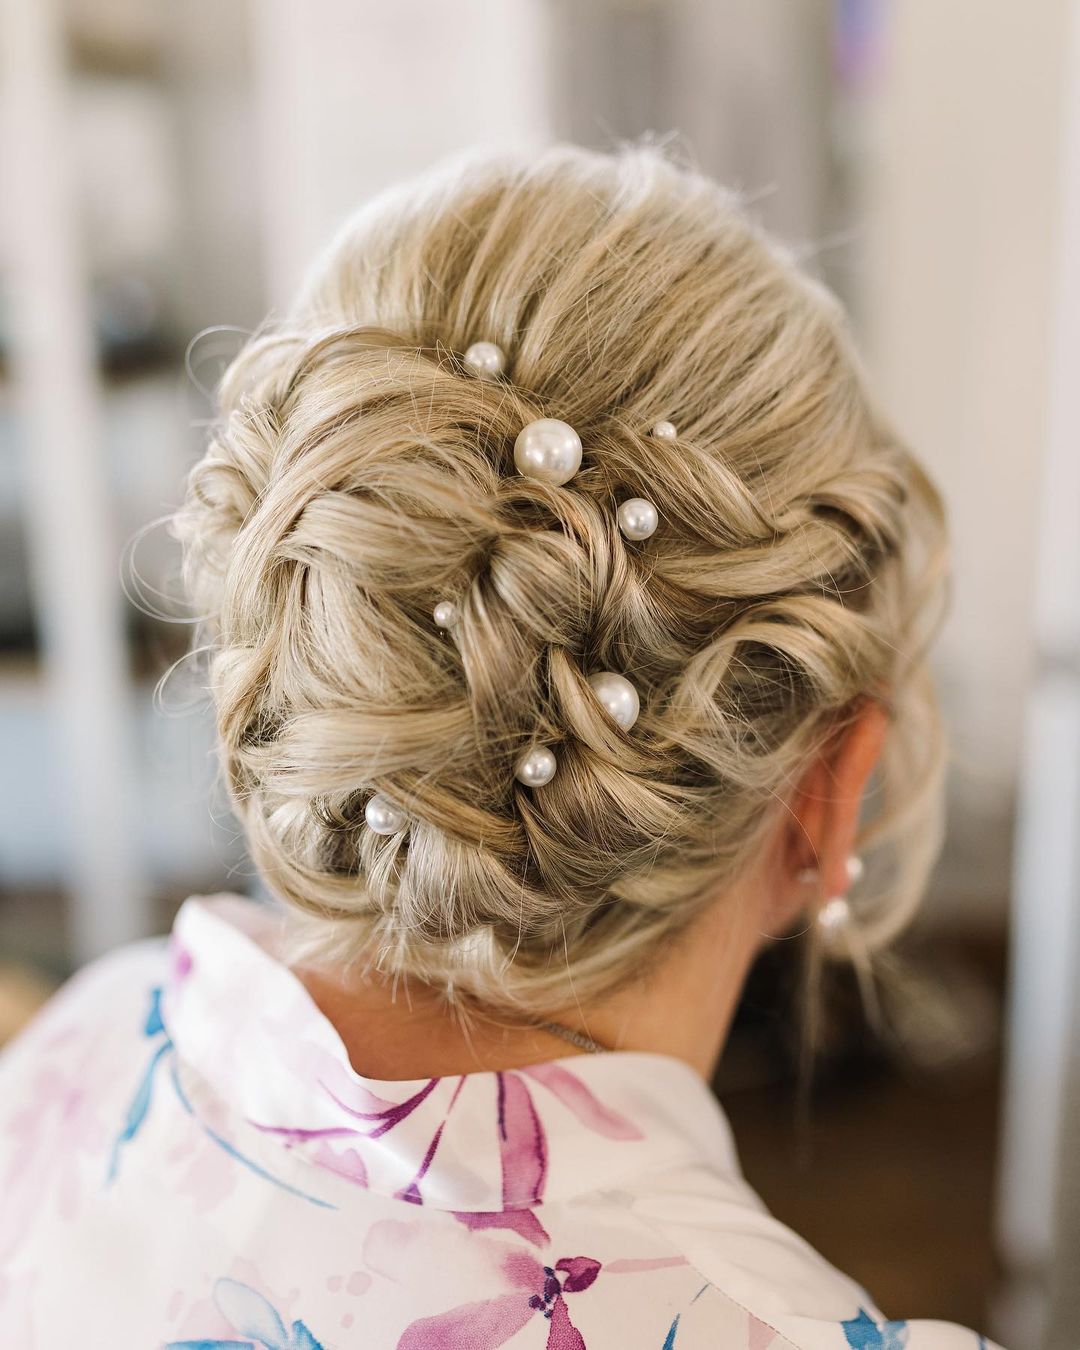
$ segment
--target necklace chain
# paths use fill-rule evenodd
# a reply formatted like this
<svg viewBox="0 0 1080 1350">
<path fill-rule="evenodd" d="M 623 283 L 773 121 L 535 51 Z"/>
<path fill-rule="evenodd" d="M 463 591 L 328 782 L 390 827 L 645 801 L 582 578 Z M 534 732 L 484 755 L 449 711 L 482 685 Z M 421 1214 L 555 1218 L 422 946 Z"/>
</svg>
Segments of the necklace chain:
<svg viewBox="0 0 1080 1350">
<path fill-rule="evenodd" d="M 586 1034 L 554 1022 L 547 1022 L 539 1024 L 540 1029 L 564 1040 L 582 1050 L 589 1053 L 598 1054 L 606 1053 L 607 1049 Z"/>
</svg>

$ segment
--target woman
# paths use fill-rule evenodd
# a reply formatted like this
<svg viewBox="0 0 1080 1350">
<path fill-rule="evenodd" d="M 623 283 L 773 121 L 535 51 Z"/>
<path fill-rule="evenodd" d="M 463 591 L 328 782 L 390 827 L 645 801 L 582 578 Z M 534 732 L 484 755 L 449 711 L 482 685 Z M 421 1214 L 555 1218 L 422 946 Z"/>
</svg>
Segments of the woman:
<svg viewBox="0 0 1080 1350">
<path fill-rule="evenodd" d="M 222 418 L 174 522 L 207 649 L 225 775 L 254 860 L 279 905 L 267 909 L 228 895 L 186 901 L 169 941 L 127 948 L 80 973 L 4 1057 L 4 1314 L 20 1345 L 355 1347 L 900 1347 L 935 1350 L 986 1345 L 975 1333 L 938 1323 L 888 1321 L 865 1293 L 769 1215 L 741 1178 L 727 1124 L 707 1087 L 752 958 L 768 941 L 805 930 L 811 959 L 865 955 L 896 932 L 915 904 L 937 844 L 938 741 L 924 658 L 939 606 L 942 521 L 935 489 L 868 402 L 838 307 L 712 185 L 644 149 L 603 156 L 562 148 L 531 159 L 476 163 L 384 199 L 348 225 L 287 317 L 251 340 L 222 382 Z"/>
</svg>

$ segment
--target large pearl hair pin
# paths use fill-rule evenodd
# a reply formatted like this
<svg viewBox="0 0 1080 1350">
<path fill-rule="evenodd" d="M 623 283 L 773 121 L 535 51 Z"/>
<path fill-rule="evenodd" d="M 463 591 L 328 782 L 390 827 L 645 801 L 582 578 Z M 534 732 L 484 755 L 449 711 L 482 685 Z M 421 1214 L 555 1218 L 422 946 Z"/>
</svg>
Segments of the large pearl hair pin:
<svg viewBox="0 0 1080 1350">
<path fill-rule="evenodd" d="M 641 498 L 632 498 L 625 501 L 618 507 L 617 520 L 619 528 L 624 537 L 630 540 L 640 541 L 651 537 L 658 527 L 659 519 L 657 509 L 649 500 Z"/>
<path fill-rule="evenodd" d="M 582 443 L 576 431 L 568 424 L 558 419 L 544 418 L 528 423 L 519 433 L 514 444 L 514 461 L 517 469 L 523 476 L 555 486 L 563 485 L 576 474 L 581 465 Z"/>
<path fill-rule="evenodd" d="M 477 377 L 484 380 L 496 380 L 504 373 L 506 365 L 505 355 L 498 345 L 489 341 L 479 341 L 470 345 L 464 353 L 463 364 Z"/>
<path fill-rule="evenodd" d="M 381 793 L 375 793 L 365 805 L 365 820 L 367 825 L 374 833 L 387 836 L 399 833 L 405 829 L 408 822 L 405 813 L 387 797 Z"/>
<path fill-rule="evenodd" d="M 612 719 L 624 730 L 629 730 L 637 720 L 640 709 L 639 696 L 633 685 L 623 676 L 615 672 L 605 671 L 588 676 L 588 682 L 598 700 Z"/>
<path fill-rule="evenodd" d="M 552 780 L 557 770 L 557 761 L 553 752 L 546 746 L 536 745 L 523 752 L 516 762 L 514 773 L 517 781 L 530 788 L 543 786 Z"/>
</svg>

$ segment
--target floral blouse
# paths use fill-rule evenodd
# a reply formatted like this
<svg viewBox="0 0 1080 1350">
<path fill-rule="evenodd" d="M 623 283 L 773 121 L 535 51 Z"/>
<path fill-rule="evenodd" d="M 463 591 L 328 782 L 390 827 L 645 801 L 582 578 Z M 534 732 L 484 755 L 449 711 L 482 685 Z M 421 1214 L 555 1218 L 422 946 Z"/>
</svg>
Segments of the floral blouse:
<svg viewBox="0 0 1080 1350">
<path fill-rule="evenodd" d="M 741 1176 L 728 1125 L 706 1084 L 680 1060 L 632 1051 L 572 1057 L 520 1069 L 411 1081 L 373 1081 L 354 1072 L 339 1036 L 293 973 L 274 956 L 274 913 L 234 895 L 185 901 L 169 939 L 135 943 L 81 970 L 0 1057 L 0 1340 L 6 1350 L 151 1350 L 381 1350 L 487 1350 L 501 1346 L 589 1350 L 987 1350 L 985 1338 L 944 1322 L 887 1320 L 865 1293 L 769 1214 Z"/>
</svg>

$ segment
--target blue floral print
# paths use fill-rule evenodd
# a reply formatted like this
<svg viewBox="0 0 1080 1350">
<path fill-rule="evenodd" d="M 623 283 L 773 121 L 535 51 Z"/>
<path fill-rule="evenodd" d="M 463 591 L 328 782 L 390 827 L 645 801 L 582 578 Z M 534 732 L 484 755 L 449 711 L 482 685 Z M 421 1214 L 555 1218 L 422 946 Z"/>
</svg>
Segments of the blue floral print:
<svg viewBox="0 0 1080 1350">
<path fill-rule="evenodd" d="M 945 1345 L 994 1350 L 991 1342 L 952 1326 L 883 1320 L 870 1296 L 826 1266 L 760 1208 L 742 1181 L 728 1127 L 707 1086 L 690 1067 L 664 1056 L 603 1055 L 427 1080 L 374 1080 L 361 1074 L 303 984 L 275 954 L 276 919 L 236 897 L 221 896 L 184 905 L 168 948 L 145 943 L 88 971 L 0 1062 L 0 1312 L 4 1345 L 84 1345 L 87 1307 L 108 1311 L 110 1345 L 179 1350 L 352 1350 L 376 1344 L 404 1350 L 489 1350 L 520 1341 L 550 1350 L 590 1350 L 613 1344 L 684 1350 L 720 1345 L 736 1350 L 934 1350 Z M 835 1311 L 830 1320 L 754 1306 L 753 1285 L 737 1299 L 723 1284 L 732 1259 L 744 1264 L 743 1216 L 752 1210 L 758 1263 L 750 1273 L 768 1284 L 770 1261 Z"/>
<path fill-rule="evenodd" d="M 275 1176 L 239 1150 L 214 1130 L 199 1120 L 179 1081 L 176 1070 L 174 1046 L 168 1035 L 161 1013 L 161 986 L 150 989 L 150 1006 L 141 1031 L 146 1038 L 164 1037 L 153 1052 L 128 1108 L 124 1125 L 115 1138 L 107 1170 L 106 1185 L 112 1185 L 118 1173 L 121 1150 L 135 1138 L 146 1119 L 151 1103 L 158 1067 L 168 1057 L 170 1061 L 170 1078 L 177 1100 L 185 1112 L 197 1121 L 206 1136 L 217 1146 L 255 1174 L 278 1187 L 319 1207 L 338 1208 L 333 1203 L 311 1194 Z"/>
<path fill-rule="evenodd" d="M 255 1346 L 263 1350 L 326 1350 L 301 1320 L 293 1321 L 289 1326 L 264 1296 L 250 1286 L 235 1280 L 222 1278 L 214 1285 L 214 1301 L 218 1309 L 235 1331 L 245 1338 L 241 1340 L 201 1339 L 169 1342 L 164 1350 L 241 1350 L 252 1350 Z"/>
<path fill-rule="evenodd" d="M 848 1346 L 853 1350 L 901 1350 L 907 1344 L 908 1334 L 908 1323 L 904 1321 L 888 1321 L 881 1323 L 876 1323 L 865 1309 L 860 1308 L 857 1316 L 842 1323 Z"/>
</svg>

